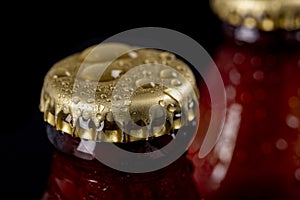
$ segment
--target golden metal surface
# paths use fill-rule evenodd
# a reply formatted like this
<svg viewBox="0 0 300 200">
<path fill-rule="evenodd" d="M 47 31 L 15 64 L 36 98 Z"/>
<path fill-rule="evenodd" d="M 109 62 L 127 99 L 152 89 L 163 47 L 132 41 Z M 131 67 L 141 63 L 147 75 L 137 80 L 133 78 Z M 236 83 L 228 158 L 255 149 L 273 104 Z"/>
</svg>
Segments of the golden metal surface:
<svg viewBox="0 0 300 200">
<path fill-rule="evenodd" d="M 44 114 L 44 120 L 53 126 L 58 130 L 84 139 L 107 142 L 128 142 L 160 136 L 164 134 L 169 134 L 173 131 L 178 129 L 196 118 L 196 109 L 184 104 L 191 104 L 191 102 L 183 102 L 183 97 L 189 97 L 190 101 L 197 101 L 198 97 L 193 96 L 192 94 L 198 95 L 195 78 L 189 66 L 169 52 L 162 51 L 151 49 L 135 49 L 125 44 L 107 43 L 88 48 L 83 51 L 67 57 L 58 62 L 49 70 L 44 79 L 44 83 L 41 94 L 40 105 L 40 109 Z M 114 109 L 121 112 L 123 110 L 130 112 L 130 123 L 139 124 L 125 133 L 117 122 L 124 119 L 113 114 Z M 157 105 L 166 110 L 165 119 L 162 119 L 163 124 L 157 126 L 151 120 L 151 115 L 150 110 Z M 152 79 L 165 81 L 166 85 L 161 85 L 154 82 L 148 82 Z M 187 113 L 186 120 L 181 120 L 181 113 Z M 117 93 L 119 89 L 130 90 L 129 92 Z M 134 81 L 135 89 L 129 87 L 129 83 Z M 151 129 L 151 135 L 149 132 L 149 123 L 152 122 Z M 141 65 L 144 70 L 140 71 L 136 70 Z M 155 112 L 155 115 L 163 115 L 164 113 Z M 162 67 L 167 65 L 170 69 Z M 103 72 L 102 76 L 98 75 Z M 119 101 L 121 105 L 117 105 Z"/>
<path fill-rule="evenodd" d="M 214 12 L 224 21 L 234 26 L 244 26 L 248 28 L 256 28 L 260 29 L 264 31 L 272 31 L 276 29 L 293 30 L 300 29 L 300 0 L 210 0 L 211 7 Z"/>
</svg>

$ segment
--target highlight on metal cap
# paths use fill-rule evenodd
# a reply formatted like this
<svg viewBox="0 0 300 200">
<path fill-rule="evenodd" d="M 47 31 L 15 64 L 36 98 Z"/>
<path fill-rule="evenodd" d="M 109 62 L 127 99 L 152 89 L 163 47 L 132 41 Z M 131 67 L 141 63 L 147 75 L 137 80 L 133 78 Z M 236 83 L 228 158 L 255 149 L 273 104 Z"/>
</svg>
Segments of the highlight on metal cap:
<svg viewBox="0 0 300 200">
<path fill-rule="evenodd" d="M 198 92 L 194 75 L 188 64 L 171 52 L 156 49 L 135 47 L 122 43 L 101 43 L 69 56 L 55 63 L 45 76 L 40 101 L 40 110 L 44 115 L 44 120 L 58 130 L 82 139 L 104 142 L 130 142 L 140 140 L 146 140 L 150 138 L 172 133 L 189 123 L 197 117 L 198 97 Z"/>
</svg>

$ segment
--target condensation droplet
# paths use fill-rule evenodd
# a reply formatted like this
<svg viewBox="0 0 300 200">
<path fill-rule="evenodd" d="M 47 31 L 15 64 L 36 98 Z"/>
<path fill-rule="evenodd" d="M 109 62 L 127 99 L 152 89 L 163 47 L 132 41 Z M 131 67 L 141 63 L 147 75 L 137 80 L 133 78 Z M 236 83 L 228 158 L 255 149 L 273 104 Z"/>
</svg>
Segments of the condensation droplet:
<svg viewBox="0 0 300 200">
<path fill-rule="evenodd" d="M 299 120 L 296 116 L 292 115 L 288 115 L 286 119 L 286 122 L 288 126 L 295 129 L 299 127 Z"/>
<path fill-rule="evenodd" d="M 171 81 L 171 85 L 176 86 L 181 86 L 182 84 L 178 79 L 174 79 Z"/>
<path fill-rule="evenodd" d="M 280 150 L 284 150 L 287 149 L 288 145 L 288 143 L 286 142 L 287 141 L 282 138 L 281 138 L 277 140 L 276 143 L 276 148 Z"/>
<path fill-rule="evenodd" d="M 111 91 L 113 91 L 115 88 L 115 86 L 110 86 L 109 89 Z"/>
<path fill-rule="evenodd" d="M 131 82 L 132 81 L 130 77 L 126 77 L 125 80 L 127 82 Z"/>
<path fill-rule="evenodd" d="M 264 78 L 264 72 L 260 70 L 258 70 L 253 73 L 253 78 L 258 81 L 262 81 Z"/>
<path fill-rule="evenodd" d="M 122 112 L 127 112 L 128 110 L 128 108 L 126 107 L 121 107 L 120 110 Z"/>
<path fill-rule="evenodd" d="M 176 105 L 172 103 L 168 105 L 167 108 L 169 112 L 174 112 L 176 109 Z"/>
<path fill-rule="evenodd" d="M 152 64 L 158 63 L 156 59 L 155 61 L 155 58 L 148 58 L 144 60 L 144 63 L 147 64 L 154 63 Z"/>
<path fill-rule="evenodd" d="M 136 52 L 132 51 L 127 54 L 132 58 L 137 58 L 138 56 L 138 54 Z"/>
<path fill-rule="evenodd" d="M 146 84 L 147 82 L 147 80 L 145 79 L 139 79 L 135 82 L 136 86 L 136 87 L 140 87 Z"/>
<path fill-rule="evenodd" d="M 133 111 L 132 114 L 133 115 L 137 115 L 137 111 Z"/>
<path fill-rule="evenodd" d="M 106 98 L 106 102 L 111 102 L 111 99 L 110 98 Z"/>
<path fill-rule="evenodd" d="M 259 57 L 252 57 L 250 63 L 251 61 L 252 66 L 256 67 L 261 66 L 262 62 L 261 58 Z"/>
<path fill-rule="evenodd" d="M 129 106 L 131 104 L 131 100 L 125 100 L 124 103 L 125 106 Z"/>
<path fill-rule="evenodd" d="M 118 78 L 123 71 L 122 70 L 118 70 L 114 69 L 115 70 L 111 70 L 111 75 L 114 79 Z"/>
<path fill-rule="evenodd" d="M 176 139 L 176 136 L 173 132 L 171 135 L 173 139 Z"/>
<path fill-rule="evenodd" d="M 289 98 L 288 103 L 290 108 L 295 108 L 299 106 L 300 105 L 300 101 L 297 97 L 293 96 L 294 97 Z"/>
<path fill-rule="evenodd" d="M 220 183 L 224 178 L 226 174 L 227 170 L 224 164 L 220 163 L 218 163 L 213 169 L 212 173 L 211 174 L 211 178 L 214 183 Z"/>
<path fill-rule="evenodd" d="M 101 113 L 97 113 L 96 116 L 96 117 L 99 121 L 102 120 L 102 116 Z"/>
<path fill-rule="evenodd" d="M 169 69 L 165 69 L 160 72 L 160 77 L 163 78 L 177 78 L 178 74 L 173 70 Z"/>
<path fill-rule="evenodd" d="M 240 84 L 241 75 L 240 74 L 236 69 L 232 69 L 229 73 L 229 77 L 232 83 L 236 85 Z"/>
<path fill-rule="evenodd" d="M 121 101 L 114 101 L 113 104 L 113 106 L 117 107 L 121 106 L 121 102 L 120 104 Z"/>
<path fill-rule="evenodd" d="M 190 109 L 193 108 L 195 104 L 194 101 L 191 101 L 188 105 L 189 110 Z"/>
<path fill-rule="evenodd" d="M 182 116 L 181 113 L 177 113 L 178 114 L 174 114 L 176 115 L 174 116 L 178 118 Z"/>
<path fill-rule="evenodd" d="M 92 193 L 89 193 L 88 195 L 88 199 L 91 200 L 96 199 L 96 195 Z"/>
<path fill-rule="evenodd" d="M 165 102 L 163 100 L 159 100 L 159 105 L 163 107 L 165 106 Z"/>
<path fill-rule="evenodd" d="M 122 99 L 123 98 L 119 95 L 115 95 L 114 94 L 113 99 L 117 101 Z"/>
<path fill-rule="evenodd" d="M 230 86 L 227 86 L 225 90 L 226 90 L 226 96 L 228 100 L 234 100 L 236 96 L 236 92 L 235 88 L 231 85 L 228 85 Z"/>
<path fill-rule="evenodd" d="M 243 63 L 245 59 L 245 56 L 241 53 L 235 53 L 233 57 L 233 61 L 234 63 L 239 65 Z"/>
<path fill-rule="evenodd" d="M 108 97 L 107 96 L 106 94 L 102 94 L 101 93 L 100 98 L 104 99 Z"/>
<path fill-rule="evenodd" d="M 182 65 L 177 65 L 176 68 L 178 71 L 184 71 L 186 69 L 181 66 Z"/>
<path fill-rule="evenodd" d="M 94 103 L 95 99 L 93 98 L 89 98 L 88 100 L 87 98 L 87 103 Z"/>
<path fill-rule="evenodd" d="M 71 75 L 69 71 L 65 71 L 65 73 L 68 77 L 69 76 Z"/>
<path fill-rule="evenodd" d="M 298 168 L 297 170 L 296 168 L 295 175 L 294 173 L 296 180 L 300 181 L 300 168 Z"/>
<path fill-rule="evenodd" d="M 80 102 L 80 98 L 78 96 L 74 96 L 73 98 L 72 96 L 72 102 L 75 102 L 73 103 L 78 104 Z"/>
<path fill-rule="evenodd" d="M 125 93 L 124 95 L 123 93 L 123 97 L 127 99 L 131 96 Z M 127 89 L 130 91 L 132 90 L 129 90 L 133 88 L 131 88 Z"/>
<path fill-rule="evenodd" d="M 145 76 L 151 76 L 152 72 L 151 71 L 147 71 L 145 70 L 141 73 Z"/>
<path fill-rule="evenodd" d="M 153 87 L 155 87 L 155 83 L 154 82 L 150 82 L 150 86 Z"/>
<path fill-rule="evenodd" d="M 160 54 L 161 59 L 167 60 L 171 60 L 175 59 L 175 55 L 168 52 L 164 52 Z"/>
</svg>

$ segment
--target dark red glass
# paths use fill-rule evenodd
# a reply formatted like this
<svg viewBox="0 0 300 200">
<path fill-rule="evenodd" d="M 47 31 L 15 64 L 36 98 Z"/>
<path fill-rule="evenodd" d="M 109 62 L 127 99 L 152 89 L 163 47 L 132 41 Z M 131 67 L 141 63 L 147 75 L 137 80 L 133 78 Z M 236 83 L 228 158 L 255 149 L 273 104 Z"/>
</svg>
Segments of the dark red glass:
<svg viewBox="0 0 300 200">
<path fill-rule="evenodd" d="M 87 154 L 75 151 L 79 144 L 80 140 L 73 137 L 67 134 L 63 134 L 57 131 L 52 127 L 48 125 L 47 130 L 49 139 L 54 146 L 54 151 L 51 170 L 49 177 L 48 184 L 42 200 L 63 200 L 104 199 L 108 200 L 111 199 L 115 200 L 126 199 L 156 199 L 200 199 L 200 195 L 196 188 L 193 178 L 193 167 L 191 163 L 184 154 L 177 160 L 171 164 L 159 170 L 145 173 L 128 173 L 119 171 L 106 166 L 96 159 Z M 174 138 L 169 135 L 165 135 L 148 141 L 139 141 L 130 143 L 120 144 L 118 146 L 129 151 L 140 152 L 145 152 L 149 147 L 154 145 L 159 146 L 163 146 Z"/>
<path fill-rule="evenodd" d="M 193 145 L 188 153 L 195 167 L 194 177 L 202 194 L 205 199 L 286 199 L 293 200 L 300 199 L 300 40 L 300 31 L 282 31 L 264 32 L 254 29 L 243 30 L 248 31 L 246 35 L 237 35 L 238 27 L 224 26 L 225 41 L 219 46 L 213 59 L 219 69 L 225 85 L 227 100 L 227 112 L 225 124 L 222 134 L 213 150 L 204 158 L 198 158 L 197 144 Z M 202 130 L 209 123 L 210 105 L 208 103 L 201 108 Z M 203 134 L 200 126 L 199 135 Z"/>
</svg>

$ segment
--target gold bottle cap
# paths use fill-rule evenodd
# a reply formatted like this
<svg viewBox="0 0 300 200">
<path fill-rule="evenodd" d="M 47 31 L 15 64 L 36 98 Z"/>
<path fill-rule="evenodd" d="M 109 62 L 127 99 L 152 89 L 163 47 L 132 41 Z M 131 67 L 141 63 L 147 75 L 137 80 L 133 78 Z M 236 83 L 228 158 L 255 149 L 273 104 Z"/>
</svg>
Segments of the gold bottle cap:
<svg viewBox="0 0 300 200">
<path fill-rule="evenodd" d="M 291 30 L 295 30 L 300 29 L 300 0 L 210 0 L 211 7 L 213 11 L 217 14 L 220 19 L 234 26 L 244 26 L 248 28 L 257 28 L 264 31 L 272 31 L 278 29 Z"/>
<path fill-rule="evenodd" d="M 76 137 L 91 140 L 107 142 L 128 142 L 150 138 L 172 133 L 196 118 L 195 103 L 198 99 L 195 77 L 189 66 L 170 52 L 152 49 L 142 49 L 119 43 L 105 43 L 90 47 L 81 52 L 69 56 L 54 64 L 45 76 L 40 101 L 40 109 L 44 114 L 44 120 L 58 130 Z"/>
</svg>

